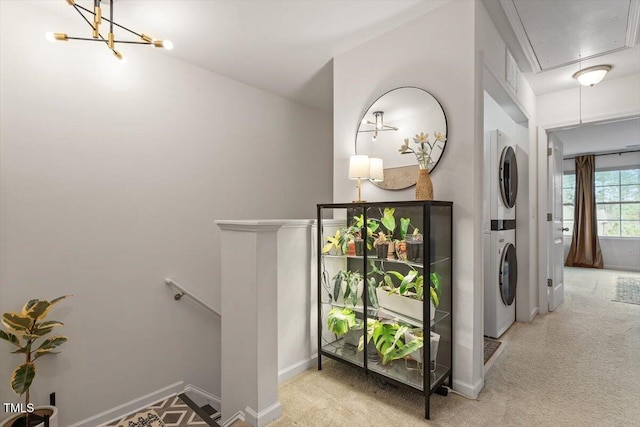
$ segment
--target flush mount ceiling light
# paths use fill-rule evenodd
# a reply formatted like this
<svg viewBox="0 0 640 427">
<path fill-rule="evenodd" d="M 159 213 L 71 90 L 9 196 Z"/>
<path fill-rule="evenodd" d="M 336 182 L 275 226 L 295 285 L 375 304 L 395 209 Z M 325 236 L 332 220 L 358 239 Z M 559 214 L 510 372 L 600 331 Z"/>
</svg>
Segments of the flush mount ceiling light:
<svg viewBox="0 0 640 427">
<path fill-rule="evenodd" d="M 372 113 L 374 115 L 375 121 L 369 121 L 366 117 L 362 119 L 361 123 L 364 124 L 372 125 L 375 127 L 372 129 L 365 129 L 357 131 L 359 132 L 373 132 L 372 140 L 375 141 L 377 137 L 379 131 L 391 131 L 389 130 L 397 131 L 399 128 L 391 126 L 384 124 L 384 118 L 383 120 L 384 112 L 382 111 L 376 111 Z"/>
<path fill-rule="evenodd" d="M 581 85 L 594 87 L 593 86 L 603 80 L 606 75 L 613 67 L 609 65 L 599 65 L 597 66 L 589 67 L 581 70 L 573 74 L 572 78 L 576 79 Z"/>
<path fill-rule="evenodd" d="M 115 22 L 113 17 L 114 13 L 114 0 L 109 0 L 109 19 L 102 17 L 102 13 L 101 2 L 106 4 L 106 0 L 94 0 L 94 7 L 92 11 L 76 3 L 76 0 L 66 0 L 68 4 L 74 8 L 92 29 L 92 38 L 73 37 L 69 36 L 65 33 L 48 33 L 44 36 L 51 41 L 66 41 L 70 40 L 95 41 L 105 43 L 106 45 L 118 59 L 123 60 L 122 54 L 114 48 L 116 43 L 150 45 L 159 48 L 164 48 L 170 50 L 174 47 L 170 40 L 157 40 L 145 34 L 133 31 Z M 136 36 L 141 41 L 135 40 L 115 40 L 114 30 L 114 26 L 126 31 Z M 100 32 L 100 26 L 103 20 L 109 23 L 109 30 L 106 40 Z"/>
</svg>

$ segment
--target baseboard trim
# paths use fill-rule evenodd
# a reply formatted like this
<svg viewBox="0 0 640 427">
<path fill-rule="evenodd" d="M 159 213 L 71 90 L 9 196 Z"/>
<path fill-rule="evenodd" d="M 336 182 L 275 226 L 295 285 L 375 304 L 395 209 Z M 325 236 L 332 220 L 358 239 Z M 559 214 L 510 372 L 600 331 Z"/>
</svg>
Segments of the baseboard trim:
<svg viewBox="0 0 640 427">
<path fill-rule="evenodd" d="M 134 413 L 162 400 L 176 395 L 182 392 L 184 387 L 183 382 L 177 382 L 168 386 L 150 393 L 144 396 L 137 398 L 108 410 L 102 412 L 96 415 L 69 426 L 70 427 L 91 427 L 100 426 L 122 418 L 128 414 Z"/>
<path fill-rule="evenodd" d="M 234 414 L 226 421 L 222 423 L 222 427 L 229 427 L 234 423 L 239 420 L 245 422 L 245 417 L 242 411 L 239 411 Z"/>
<path fill-rule="evenodd" d="M 184 388 L 183 392 L 189 396 L 199 407 L 201 407 L 208 404 L 218 411 L 221 411 L 221 398 L 206 391 L 192 384 L 187 384 Z"/>
<path fill-rule="evenodd" d="M 276 419 L 281 416 L 283 410 L 280 402 L 277 402 L 272 405 L 257 413 L 252 409 L 248 407 L 245 408 L 245 421 L 249 424 L 256 427 L 263 427 Z"/>
<path fill-rule="evenodd" d="M 540 308 L 536 307 L 531 311 L 530 317 L 530 321 L 533 321 L 535 318 L 539 313 L 539 309 Z"/>
<path fill-rule="evenodd" d="M 484 381 L 482 378 L 473 385 L 460 381 L 456 381 L 454 378 L 453 383 L 453 390 L 471 399 L 476 399 L 478 396 L 484 385 Z"/>
<path fill-rule="evenodd" d="M 317 355 L 313 355 L 311 358 L 305 359 L 298 362 L 283 369 L 278 372 L 278 382 L 281 383 L 290 379 L 311 368 L 317 364 Z"/>
<path fill-rule="evenodd" d="M 635 272 L 640 271 L 640 267 L 630 266 L 624 266 L 608 265 L 604 264 L 604 269 L 612 270 L 629 271 L 633 271 Z"/>
</svg>

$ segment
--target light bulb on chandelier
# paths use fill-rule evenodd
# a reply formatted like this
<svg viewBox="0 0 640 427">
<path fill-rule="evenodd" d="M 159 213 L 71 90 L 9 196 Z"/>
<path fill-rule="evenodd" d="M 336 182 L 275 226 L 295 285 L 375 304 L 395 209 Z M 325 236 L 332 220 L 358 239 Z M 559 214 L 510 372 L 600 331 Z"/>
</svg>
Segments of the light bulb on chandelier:
<svg viewBox="0 0 640 427">
<path fill-rule="evenodd" d="M 75 8 L 87 24 L 91 27 L 92 37 L 74 37 L 70 36 L 65 33 L 59 33 L 49 32 L 45 34 L 45 38 L 50 41 L 67 41 L 71 40 L 90 41 L 105 43 L 108 48 L 113 52 L 114 56 L 120 60 L 124 60 L 122 53 L 114 48 L 116 44 L 133 44 L 148 45 L 168 50 L 172 50 L 174 45 L 170 40 L 157 40 L 143 33 L 138 33 L 126 27 L 115 22 L 113 17 L 114 13 L 114 0 L 109 0 L 109 18 L 103 18 L 102 13 L 101 2 L 107 3 L 107 0 L 94 0 L 94 5 L 93 10 L 88 9 L 76 3 L 76 0 L 65 0 L 69 5 Z M 126 31 L 142 40 L 115 40 L 114 26 Z M 109 31 L 106 38 L 100 33 L 100 26 L 103 20 L 109 23 Z"/>
</svg>

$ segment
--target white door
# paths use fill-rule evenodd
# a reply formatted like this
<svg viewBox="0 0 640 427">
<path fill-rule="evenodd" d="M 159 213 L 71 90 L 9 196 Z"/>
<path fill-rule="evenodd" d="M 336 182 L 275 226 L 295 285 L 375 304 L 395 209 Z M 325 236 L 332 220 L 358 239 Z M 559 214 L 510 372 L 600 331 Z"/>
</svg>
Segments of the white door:
<svg viewBox="0 0 640 427">
<path fill-rule="evenodd" d="M 564 263 L 563 230 L 563 214 L 562 191 L 563 165 L 563 149 L 562 142 L 558 140 L 555 136 L 549 134 L 548 151 L 548 170 L 547 189 L 548 199 L 547 204 L 550 214 L 548 217 L 548 262 L 547 274 L 548 280 L 548 310 L 553 311 L 562 303 L 564 295 L 563 281 Z"/>
</svg>

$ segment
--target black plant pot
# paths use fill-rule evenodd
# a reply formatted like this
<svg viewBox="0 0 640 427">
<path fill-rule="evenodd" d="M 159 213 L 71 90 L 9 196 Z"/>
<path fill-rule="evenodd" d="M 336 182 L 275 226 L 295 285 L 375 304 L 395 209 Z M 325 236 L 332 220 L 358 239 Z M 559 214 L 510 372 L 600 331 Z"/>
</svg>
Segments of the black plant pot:
<svg viewBox="0 0 640 427">
<path fill-rule="evenodd" d="M 380 243 L 376 245 L 376 249 L 377 257 L 381 259 L 386 259 L 388 256 L 388 252 L 389 244 L 387 243 Z"/>
<path fill-rule="evenodd" d="M 364 240 L 360 239 L 356 239 L 355 242 L 355 252 L 356 256 L 363 256 L 364 254 Z"/>
</svg>

